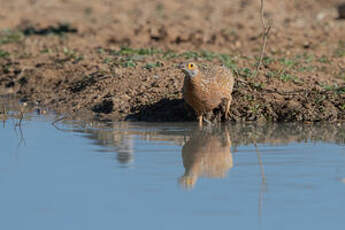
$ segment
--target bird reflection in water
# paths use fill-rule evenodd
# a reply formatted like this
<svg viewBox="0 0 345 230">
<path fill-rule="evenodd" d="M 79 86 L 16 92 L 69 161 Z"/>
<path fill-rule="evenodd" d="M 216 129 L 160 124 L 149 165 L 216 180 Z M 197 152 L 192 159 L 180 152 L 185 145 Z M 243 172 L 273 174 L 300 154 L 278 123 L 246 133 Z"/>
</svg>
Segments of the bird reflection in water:
<svg viewBox="0 0 345 230">
<path fill-rule="evenodd" d="M 231 150 L 230 152 L 231 142 L 230 135 L 227 127 L 223 126 L 224 127 L 214 127 L 198 128 L 193 131 L 189 140 L 184 145 L 182 149 L 182 156 L 185 173 L 179 180 L 180 185 L 185 188 L 190 189 L 194 187 L 199 177 L 218 178 L 224 178 L 229 170 L 233 167 L 233 160 Z"/>
</svg>

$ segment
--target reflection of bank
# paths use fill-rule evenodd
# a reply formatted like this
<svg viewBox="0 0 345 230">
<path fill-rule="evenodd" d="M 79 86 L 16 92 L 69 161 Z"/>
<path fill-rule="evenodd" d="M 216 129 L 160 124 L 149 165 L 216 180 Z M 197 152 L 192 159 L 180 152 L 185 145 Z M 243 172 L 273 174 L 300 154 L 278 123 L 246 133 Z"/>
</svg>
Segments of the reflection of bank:
<svg viewBox="0 0 345 230">
<path fill-rule="evenodd" d="M 226 175 L 229 169 L 233 167 L 233 163 L 232 154 L 230 150 L 231 144 L 230 135 L 226 127 L 216 127 L 218 128 L 195 129 L 190 138 L 185 144 L 182 149 L 183 164 L 185 168 L 185 174 L 179 179 L 179 183 L 186 188 L 193 188 L 196 182 L 199 177 L 218 178 L 224 178 Z"/>
<path fill-rule="evenodd" d="M 94 145 L 103 147 L 98 151 L 112 153 L 116 152 L 116 159 L 119 163 L 124 164 L 128 164 L 134 161 L 134 136 L 130 134 L 127 128 L 127 124 L 120 124 L 122 125 L 101 126 L 99 127 L 95 125 L 91 128 L 87 127 L 80 131 L 88 134 L 85 137 L 93 141 Z"/>
<path fill-rule="evenodd" d="M 88 133 L 85 137 L 93 141 L 93 144 L 101 147 L 100 152 L 116 153 L 115 158 L 120 164 L 127 165 L 134 162 L 135 158 L 134 152 L 135 150 L 135 140 L 170 142 L 173 145 L 182 145 L 184 142 L 184 134 L 186 125 L 184 124 L 177 125 L 172 128 L 173 131 L 169 131 L 170 125 L 164 126 L 167 124 L 141 124 L 124 122 L 118 123 L 109 123 L 111 124 L 93 122 L 88 124 L 88 126 L 78 130 L 78 132 Z"/>
</svg>

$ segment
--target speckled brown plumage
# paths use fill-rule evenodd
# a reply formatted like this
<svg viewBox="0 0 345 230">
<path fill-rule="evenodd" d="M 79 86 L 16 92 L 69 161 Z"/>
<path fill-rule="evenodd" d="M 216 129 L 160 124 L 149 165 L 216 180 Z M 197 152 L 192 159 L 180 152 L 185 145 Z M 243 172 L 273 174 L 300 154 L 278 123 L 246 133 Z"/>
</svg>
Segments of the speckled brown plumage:
<svg viewBox="0 0 345 230">
<path fill-rule="evenodd" d="M 221 128 L 209 129 L 195 129 L 190 138 L 184 145 L 182 149 L 182 154 L 183 164 L 185 168 L 185 174 L 179 179 L 179 183 L 186 188 L 193 188 L 199 177 L 218 178 L 224 178 L 229 170 L 233 167 L 233 163 L 232 154 L 230 150 L 231 142 L 230 134 L 226 126 Z"/>
<path fill-rule="evenodd" d="M 194 70 L 196 75 L 192 76 L 189 72 L 188 69 L 191 64 L 185 64 L 185 67 L 181 69 L 183 69 L 186 75 L 184 80 L 183 93 L 184 100 L 194 109 L 199 119 L 200 126 L 202 123 L 202 118 L 203 114 L 213 110 L 215 108 L 222 102 L 222 98 L 227 100 L 227 105 L 225 113 L 226 118 L 228 117 L 229 113 L 230 106 L 232 98 L 232 93 L 234 82 L 233 73 L 227 68 L 222 66 L 218 66 L 199 68 L 195 64 Z"/>
</svg>

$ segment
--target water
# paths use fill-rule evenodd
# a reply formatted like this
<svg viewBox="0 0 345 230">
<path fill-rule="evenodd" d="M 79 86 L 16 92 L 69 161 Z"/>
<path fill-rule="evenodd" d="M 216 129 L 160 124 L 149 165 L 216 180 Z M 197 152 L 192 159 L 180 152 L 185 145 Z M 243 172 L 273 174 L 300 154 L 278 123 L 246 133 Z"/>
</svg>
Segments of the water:
<svg viewBox="0 0 345 230">
<path fill-rule="evenodd" d="M 55 117 L 26 113 L 20 127 L 16 125 L 21 117 L 13 111 L 0 126 L 0 139 L 3 147 L 0 153 L 0 229 L 147 229 L 195 229 L 228 228 L 251 229 L 340 229 L 345 223 L 344 215 L 345 205 L 345 124 L 322 124 L 310 125 L 298 124 L 268 125 L 240 124 L 217 127 L 200 130 L 195 123 L 172 124 L 112 123 L 107 124 L 63 121 L 54 126 L 50 123 Z"/>
</svg>

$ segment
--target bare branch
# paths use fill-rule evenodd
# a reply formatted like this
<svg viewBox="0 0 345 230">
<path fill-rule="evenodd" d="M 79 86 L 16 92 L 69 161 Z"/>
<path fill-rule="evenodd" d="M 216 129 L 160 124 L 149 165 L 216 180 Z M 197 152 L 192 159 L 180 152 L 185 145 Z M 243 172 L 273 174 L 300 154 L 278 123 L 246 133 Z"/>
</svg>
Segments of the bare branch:
<svg viewBox="0 0 345 230">
<path fill-rule="evenodd" d="M 61 121 L 66 119 L 68 117 L 64 116 L 55 120 L 51 123 L 54 127 L 56 124 L 57 123 Z"/>
<path fill-rule="evenodd" d="M 261 0 L 260 9 L 260 15 L 261 21 L 263 28 L 262 46 L 261 49 L 259 60 L 256 67 L 256 70 L 255 77 L 259 71 L 262 64 L 263 59 L 266 46 L 271 28 L 272 26 L 270 20 L 267 24 L 265 21 L 264 14 L 264 0 Z"/>
<path fill-rule="evenodd" d="M 24 118 L 24 114 L 23 111 L 20 111 L 20 115 L 18 123 L 15 124 L 15 126 L 17 126 L 21 127 L 23 118 Z"/>
</svg>

